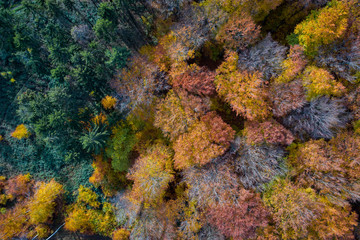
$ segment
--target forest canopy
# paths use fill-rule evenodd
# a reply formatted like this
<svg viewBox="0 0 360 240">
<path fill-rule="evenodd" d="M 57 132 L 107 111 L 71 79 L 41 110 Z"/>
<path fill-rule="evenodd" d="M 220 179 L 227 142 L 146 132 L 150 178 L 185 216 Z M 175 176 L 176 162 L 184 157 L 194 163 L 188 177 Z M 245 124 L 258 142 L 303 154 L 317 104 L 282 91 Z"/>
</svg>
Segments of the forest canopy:
<svg viewBox="0 0 360 240">
<path fill-rule="evenodd" d="M 227 240 L 360 239 L 360 6 L 357 0 L 114 0 L 0 0 L 0 239 L 77 239 L 152 240 L 160 239 Z"/>
</svg>

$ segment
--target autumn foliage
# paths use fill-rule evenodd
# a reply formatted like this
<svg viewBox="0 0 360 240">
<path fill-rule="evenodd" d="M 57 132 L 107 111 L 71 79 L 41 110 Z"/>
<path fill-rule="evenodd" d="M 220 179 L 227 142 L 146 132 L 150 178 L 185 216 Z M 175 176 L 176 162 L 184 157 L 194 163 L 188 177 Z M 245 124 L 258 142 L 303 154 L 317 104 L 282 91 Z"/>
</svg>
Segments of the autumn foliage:
<svg viewBox="0 0 360 240">
<path fill-rule="evenodd" d="M 217 91 L 231 106 L 236 113 L 245 117 L 250 120 L 263 119 L 267 118 L 270 114 L 270 106 L 268 100 L 268 92 L 265 83 L 262 78 L 262 74 L 258 72 L 239 71 L 237 68 L 238 55 L 234 52 L 230 52 L 223 64 L 217 69 L 217 74 L 215 83 L 216 85 Z"/>
<path fill-rule="evenodd" d="M 295 29 L 294 33 L 299 35 L 299 40 L 300 44 L 304 47 L 306 53 L 310 55 L 316 53 L 320 45 L 324 45 L 332 43 L 332 42 L 341 38 L 344 36 L 348 23 L 349 10 L 346 1 L 341 1 L 333 0 L 328 6 L 322 9 L 318 12 L 313 13 L 304 21 L 298 25 Z"/>
<path fill-rule="evenodd" d="M 244 50 L 249 46 L 255 43 L 260 37 L 260 27 L 256 25 L 250 16 L 246 14 L 241 14 L 239 17 L 236 13 L 234 16 L 230 18 L 226 24 L 221 28 L 217 36 L 217 38 L 220 42 L 224 43 L 225 47 L 236 50 Z"/>
<path fill-rule="evenodd" d="M 351 199 L 355 201 L 360 199 L 360 195 L 358 191 L 358 185 L 359 177 L 357 173 L 360 169 L 358 164 L 360 155 L 359 148 L 360 141 L 359 137 L 348 132 L 345 132 L 327 142 L 322 139 L 318 140 L 312 140 L 303 144 L 291 147 L 289 159 L 295 168 L 293 173 L 296 177 L 296 182 L 305 187 L 311 186 L 319 191 L 319 193 L 326 196 L 334 202 L 339 203 L 343 202 L 347 199 Z"/>
<path fill-rule="evenodd" d="M 303 74 L 302 78 L 303 84 L 306 90 L 307 94 L 307 100 L 311 100 L 317 97 L 325 95 L 340 96 L 344 93 L 345 87 L 341 83 L 337 82 L 331 74 L 327 71 L 323 69 L 312 66 L 306 68 Z"/>
<path fill-rule="evenodd" d="M 11 136 L 20 140 L 20 139 L 27 138 L 31 135 L 30 134 L 27 128 L 24 124 L 21 124 L 17 126 L 15 130 L 11 133 Z"/>
<path fill-rule="evenodd" d="M 283 72 L 282 73 L 279 77 L 274 80 L 278 82 L 286 83 L 291 81 L 299 75 L 305 67 L 307 63 L 307 61 L 305 57 L 303 47 L 299 45 L 293 45 L 295 46 L 291 46 L 290 51 L 287 57 L 282 63 Z"/>
<path fill-rule="evenodd" d="M 101 103 L 104 109 L 108 110 L 114 108 L 116 104 L 117 101 L 116 98 L 115 98 L 111 96 L 105 96 L 101 101 Z"/>
<path fill-rule="evenodd" d="M 306 104 L 305 91 L 301 80 L 295 80 L 289 83 L 279 83 L 273 82 L 270 87 L 270 100 L 272 103 L 272 111 L 275 117 L 280 117 L 285 116 L 293 110 L 300 109 Z"/>
<path fill-rule="evenodd" d="M 80 186 L 78 196 L 76 201 L 73 205 L 69 206 L 68 215 L 65 220 L 65 228 L 70 231 L 78 231 L 81 233 L 96 233 L 108 236 L 112 233 L 115 228 L 116 224 L 113 206 L 109 203 L 105 201 L 102 205 L 98 200 L 98 195 L 90 189 Z"/>
<path fill-rule="evenodd" d="M 356 213 L 350 213 L 349 205 L 342 207 L 336 206 L 332 204 L 325 199 L 317 195 L 313 189 L 309 188 L 299 188 L 294 185 L 288 180 L 279 179 L 270 184 L 267 190 L 264 194 L 263 199 L 266 205 L 270 207 L 273 218 L 276 224 L 276 232 L 281 239 L 297 239 L 306 237 L 322 239 L 341 238 L 351 238 L 351 232 L 354 226 L 356 217 Z"/>
<path fill-rule="evenodd" d="M 130 171 L 127 177 L 134 182 L 130 197 L 132 201 L 137 202 L 141 202 L 143 201 L 147 204 L 156 204 L 161 201 L 166 190 L 169 184 L 174 178 L 174 174 L 172 168 L 172 155 L 171 151 L 168 147 L 161 145 L 157 145 L 148 149 L 147 153 L 141 156 L 137 159 L 136 163 Z"/>
<path fill-rule="evenodd" d="M 178 75 L 173 79 L 172 84 L 174 88 L 182 88 L 190 93 L 200 95 L 211 95 L 215 93 L 215 88 L 214 83 L 215 77 L 215 73 L 208 70 L 204 67 L 199 67 L 196 65 L 192 65 L 183 73 Z"/>
<path fill-rule="evenodd" d="M 294 138 L 291 132 L 284 127 L 275 120 L 270 120 L 262 123 L 256 122 L 246 122 L 245 129 L 244 129 L 248 144 L 256 144 L 264 142 L 272 144 L 276 144 L 289 145 L 293 142 Z"/>
<path fill-rule="evenodd" d="M 164 135 L 168 136 L 170 139 L 174 139 L 180 135 L 186 132 L 193 124 L 197 122 L 200 117 L 209 111 L 210 105 L 209 99 L 203 98 L 190 94 L 185 91 L 180 91 L 170 90 L 167 95 L 157 106 L 157 108 L 154 125 L 159 128 L 163 131 Z"/>
<path fill-rule="evenodd" d="M 235 239 L 247 239 L 255 237 L 257 228 L 266 226 L 268 213 L 261 202 L 260 196 L 244 189 L 240 189 L 238 193 L 238 198 L 237 203 L 233 204 L 226 203 L 221 205 L 211 207 L 207 210 L 206 215 L 210 224 L 215 226 L 222 233 L 226 236 Z"/>
<path fill-rule="evenodd" d="M 203 116 L 198 123 L 195 124 L 189 131 L 189 132 L 182 135 L 176 140 L 173 147 L 175 151 L 174 162 L 175 169 L 184 169 L 194 165 L 200 166 L 209 162 L 214 158 L 224 153 L 230 145 L 230 141 L 234 138 L 234 130 L 227 124 L 214 112 L 210 112 Z"/>
</svg>

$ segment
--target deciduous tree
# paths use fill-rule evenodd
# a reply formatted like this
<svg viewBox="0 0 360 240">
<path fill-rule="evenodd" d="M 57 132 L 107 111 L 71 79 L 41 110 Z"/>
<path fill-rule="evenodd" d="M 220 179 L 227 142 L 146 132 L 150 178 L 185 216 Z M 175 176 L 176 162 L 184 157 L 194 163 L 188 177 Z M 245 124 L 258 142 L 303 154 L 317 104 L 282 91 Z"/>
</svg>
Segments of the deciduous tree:
<svg viewBox="0 0 360 240">
<path fill-rule="evenodd" d="M 329 44 L 343 37 L 348 24 L 349 10 L 348 6 L 346 2 L 342 1 L 333 0 L 324 8 L 318 11 L 314 12 L 309 16 L 295 28 L 294 33 L 299 35 L 299 40 L 300 44 L 304 47 L 306 53 L 310 55 L 314 55 L 318 50 L 319 46 Z"/>
<path fill-rule="evenodd" d="M 291 130 L 293 134 L 303 140 L 309 138 L 317 139 L 321 138 L 330 139 L 341 129 L 345 127 L 349 119 L 349 114 L 346 108 L 341 100 L 335 99 L 331 99 L 327 97 L 321 97 L 315 99 L 308 103 L 303 107 L 295 110 L 285 117 L 282 122 L 284 126 Z"/>
<path fill-rule="evenodd" d="M 298 74 L 300 74 L 305 67 L 307 63 L 307 59 L 304 55 L 304 50 L 302 46 L 298 45 L 293 45 L 295 46 L 291 46 L 290 51 L 287 57 L 282 63 L 282 67 L 283 71 L 280 76 L 275 79 L 276 82 L 280 82 L 285 83 L 292 81 Z"/>
<path fill-rule="evenodd" d="M 20 139 L 27 138 L 31 135 L 30 134 L 27 128 L 24 124 L 21 124 L 17 126 L 15 130 L 11 133 L 11 136 L 20 140 Z"/>
<path fill-rule="evenodd" d="M 274 116 L 279 117 L 285 116 L 293 110 L 302 108 L 306 103 L 305 95 L 305 91 L 302 85 L 302 80 L 295 80 L 289 83 L 280 83 L 272 82 L 269 90 L 270 96 L 270 100 L 272 103 L 273 108 L 272 109 Z"/>
<path fill-rule="evenodd" d="M 209 99 L 205 98 L 201 98 L 197 96 L 189 94 L 182 90 L 178 91 L 174 90 L 170 90 L 167 95 L 165 99 L 160 102 L 157 106 L 155 117 L 154 125 L 162 130 L 165 135 L 169 137 L 173 140 L 181 134 L 185 133 L 192 125 L 198 121 L 198 119 L 208 111 L 209 111 L 210 105 Z"/>
<path fill-rule="evenodd" d="M 359 147 L 360 145 L 360 139 L 348 132 L 345 132 L 327 142 L 322 139 L 318 140 L 311 140 L 303 144 L 291 147 L 289 159 L 294 168 L 293 175 L 296 176 L 296 182 L 304 187 L 312 187 L 319 191 L 320 194 L 326 196 L 335 204 L 343 205 L 347 199 L 351 199 L 352 201 L 356 201 L 360 199 L 358 183 L 360 179 L 357 173 L 360 169 L 359 165 L 360 157 Z"/>
<path fill-rule="evenodd" d="M 233 138 L 235 133 L 233 129 L 227 124 L 214 112 L 211 112 L 201 117 L 200 122 L 196 123 L 189 131 L 189 132 L 182 135 L 178 138 L 174 144 L 175 155 L 174 158 L 174 166 L 178 169 L 184 169 L 194 165 L 200 166 L 209 162 L 213 159 L 223 154 L 230 145 L 230 142 Z"/>
<path fill-rule="evenodd" d="M 274 144 L 289 145 L 293 142 L 294 138 L 292 133 L 275 120 L 271 119 L 270 121 L 262 122 L 261 123 L 253 121 L 252 122 L 248 121 L 245 124 L 244 134 L 246 135 L 246 140 L 248 144 L 255 144 L 264 143 Z"/>
<path fill-rule="evenodd" d="M 174 174 L 172 168 L 172 155 L 171 150 L 167 147 L 163 145 L 156 145 L 150 148 L 149 148 L 146 154 L 144 154 L 137 159 L 135 164 L 130 171 L 127 177 L 134 182 L 130 196 L 133 202 L 140 202 L 144 201 L 146 205 L 155 205 L 162 201 L 162 199 L 169 184 L 174 178 Z"/>
<path fill-rule="evenodd" d="M 303 84 L 306 90 L 307 94 L 307 100 L 311 100 L 317 97 L 326 95 L 329 96 L 335 96 L 340 97 L 345 91 L 345 87 L 341 83 L 337 82 L 334 78 L 329 72 L 324 69 L 318 68 L 314 66 L 310 66 L 305 69 L 302 78 Z"/>
<path fill-rule="evenodd" d="M 200 168 L 196 167 L 191 167 L 183 172 L 183 180 L 186 184 L 188 188 L 187 191 L 187 195 L 191 200 L 196 201 L 197 205 L 201 208 L 208 206 L 217 206 L 231 200 L 236 202 L 237 193 L 241 185 L 236 174 L 231 171 L 231 167 L 227 164 L 222 162 L 220 163 L 214 163 L 212 162 Z"/>
<path fill-rule="evenodd" d="M 315 238 L 323 239 L 340 238 L 351 238 L 352 234 L 352 230 L 355 223 L 356 214 L 350 212 L 349 205 L 342 207 L 334 206 L 325 199 L 318 196 L 312 188 L 299 188 L 293 185 L 289 180 L 277 179 L 269 185 L 263 196 L 263 201 L 271 209 L 273 218 L 276 224 L 276 230 L 282 239 Z"/>
<path fill-rule="evenodd" d="M 30 223 L 35 225 L 49 223 L 53 216 L 56 210 L 57 202 L 64 192 L 63 186 L 52 179 L 49 183 L 39 183 L 38 189 L 36 191 L 33 197 L 29 202 L 27 207 L 29 211 L 29 219 Z"/>
<path fill-rule="evenodd" d="M 286 47 L 281 45 L 272 39 L 271 35 L 269 33 L 264 39 L 251 48 L 241 52 L 238 59 L 239 69 L 245 71 L 252 72 L 257 71 L 262 73 L 264 80 L 270 80 L 271 78 L 275 78 L 281 73 L 282 67 L 281 65 L 285 58 L 287 49 Z"/>
<path fill-rule="evenodd" d="M 177 76 L 173 79 L 172 84 L 175 88 L 182 88 L 190 93 L 195 94 L 202 96 L 211 95 L 215 93 L 215 85 L 214 87 L 215 74 L 204 67 L 199 67 L 195 64 L 190 65 L 184 73 Z"/>
<path fill-rule="evenodd" d="M 130 154 L 134 147 L 137 141 L 136 137 L 134 132 L 129 125 L 124 123 L 120 123 L 112 128 L 112 134 L 110 138 L 107 143 L 107 147 L 105 150 L 107 157 L 111 158 L 111 165 L 115 171 L 126 171 L 129 166 L 129 161 Z"/>
<path fill-rule="evenodd" d="M 252 189 L 263 190 L 263 184 L 267 183 L 279 176 L 283 175 L 288 171 L 283 160 L 284 155 L 284 151 L 282 148 L 271 145 L 261 144 L 263 145 L 249 145 L 242 139 L 238 138 L 235 142 L 237 146 L 237 153 L 234 159 L 233 163 L 234 171 L 238 174 L 241 184 L 247 189 Z"/>
<path fill-rule="evenodd" d="M 236 113 L 245 117 L 251 120 L 259 119 L 260 120 L 267 118 L 270 113 L 270 106 L 268 100 L 268 94 L 266 86 L 262 78 L 262 74 L 259 72 L 238 71 L 237 66 L 238 57 L 235 52 L 231 52 L 227 57 L 225 61 L 217 70 L 217 74 L 215 82 L 218 94 L 221 96 L 228 102 Z"/>
<path fill-rule="evenodd" d="M 22 201 L 32 195 L 33 186 L 34 182 L 31 178 L 30 174 L 23 175 L 21 174 L 17 176 L 10 178 L 7 182 L 5 187 L 5 191 L 6 195 L 10 196 L 12 200 L 16 198 L 17 198 L 21 201 Z"/>
<path fill-rule="evenodd" d="M 240 14 L 234 14 L 228 21 L 224 26 L 222 26 L 217 36 L 216 37 L 220 42 L 224 43 L 225 47 L 235 50 L 245 50 L 248 46 L 252 45 L 258 41 L 260 37 L 260 27 L 256 25 L 251 16 L 246 13 L 242 13 Z"/>
<path fill-rule="evenodd" d="M 267 224 L 267 219 L 268 213 L 262 204 L 259 194 L 253 193 L 244 189 L 240 189 L 238 193 L 237 203 L 233 204 L 226 203 L 214 206 L 209 207 L 206 213 L 206 217 L 210 224 L 215 226 L 222 233 L 226 236 L 235 239 L 248 239 L 256 237 L 256 229 L 260 227 L 265 227 Z"/>
</svg>

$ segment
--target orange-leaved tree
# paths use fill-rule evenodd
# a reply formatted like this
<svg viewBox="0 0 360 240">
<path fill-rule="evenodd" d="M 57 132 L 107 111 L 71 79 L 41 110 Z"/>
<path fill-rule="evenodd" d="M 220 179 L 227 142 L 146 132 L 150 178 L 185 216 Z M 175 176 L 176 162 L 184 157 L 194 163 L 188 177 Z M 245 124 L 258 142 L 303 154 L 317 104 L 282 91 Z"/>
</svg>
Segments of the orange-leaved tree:
<svg viewBox="0 0 360 240">
<path fill-rule="evenodd" d="M 176 75 L 171 84 L 176 88 L 182 88 L 190 93 L 200 95 L 211 95 L 215 93 L 214 78 L 215 80 L 215 73 L 209 70 L 204 67 L 200 67 L 195 64 L 190 65 L 186 67 L 184 73 Z"/>
<path fill-rule="evenodd" d="M 246 139 L 248 144 L 257 144 L 265 142 L 267 143 L 274 144 L 290 145 L 294 141 L 294 137 L 290 131 L 286 129 L 286 128 L 276 121 L 272 119 L 272 120 L 267 121 L 260 123 L 255 121 L 249 122 L 248 120 L 245 124 L 244 134 L 246 135 Z"/>
<path fill-rule="evenodd" d="M 183 90 L 170 90 L 167 95 L 165 99 L 160 102 L 157 106 L 157 112 L 156 110 L 154 125 L 162 130 L 164 134 L 173 140 L 181 134 L 185 133 L 193 124 L 197 122 L 199 118 L 206 113 L 209 109 L 210 102 L 207 98 L 203 98 L 190 94 Z"/>
<path fill-rule="evenodd" d="M 228 202 L 221 204 L 209 207 L 206 213 L 206 216 L 209 223 L 217 228 L 222 233 L 226 236 L 235 239 L 251 239 L 256 237 L 256 232 L 258 228 L 265 227 L 268 221 L 267 217 L 269 214 L 265 208 L 263 204 L 259 195 L 244 189 L 240 189 L 238 192 L 238 198 L 236 203 Z"/>
<path fill-rule="evenodd" d="M 256 25 L 251 16 L 246 13 L 242 12 L 239 14 L 234 14 L 228 21 L 225 25 L 221 27 L 219 32 L 216 38 L 225 45 L 225 47 L 230 49 L 237 50 L 244 50 L 249 46 L 255 43 L 259 40 L 260 36 L 260 27 Z"/>
<path fill-rule="evenodd" d="M 303 144 L 293 145 L 288 149 L 290 150 L 289 161 L 293 167 L 293 173 L 296 183 L 304 187 L 311 186 L 332 201 L 338 204 L 343 204 L 349 199 L 355 201 L 360 200 L 360 195 L 358 189 L 358 183 L 360 180 L 358 173 L 360 170 L 359 160 L 360 154 L 360 138 L 348 132 L 345 132 L 327 142 L 323 139 L 317 140 L 311 140 Z"/>
<path fill-rule="evenodd" d="M 184 169 L 194 165 L 200 166 L 209 162 L 213 159 L 223 154 L 230 145 L 230 141 L 234 139 L 235 131 L 227 124 L 214 112 L 209 112 L 201 118 L 199 122 L 194 125 L 189 131 L 189 132 L 182 135 L 176 140 L 173 147 L 175 151 L 174 162 L 176 169 Z"/>
</svg>

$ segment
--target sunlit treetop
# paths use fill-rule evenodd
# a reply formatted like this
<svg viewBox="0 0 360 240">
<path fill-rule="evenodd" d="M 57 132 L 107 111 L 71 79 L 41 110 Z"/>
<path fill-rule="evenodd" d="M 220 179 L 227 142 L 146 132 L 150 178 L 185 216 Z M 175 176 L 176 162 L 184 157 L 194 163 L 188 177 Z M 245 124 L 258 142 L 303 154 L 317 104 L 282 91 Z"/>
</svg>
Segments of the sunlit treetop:
<svg viewBox="0 0 360 240">
<path fill-rule="evenodd" d="M 111 96 L 108 96 L 108 95 L 104 97 L 101 101 L 101 103 L 104 109 L 108 110 L 114 108 L 116 104 L 117 100 L 117 99 Z"/>
<path fill-rule="evenodd" d="M 299 24 L 295 29 L 294 33 L 298 35 L 299 40 L 300 44 L 304 47 L 306 54 L 311 56 L 315 55 L 321 45 L 325 45 L 344 37 L 345 32 L 348 25 L 349 7 L 345 1 L 339 1 L 333 0 L 324 8 L 318 11 L 313 12 L 307 19 Z"/>
<path fill-rule="evenodd" d="M 31 135 L 30 134 L 27 128 L 24 124 L 21 124 L 16 127 L 15 132 L 14 130 L 11 134 L 11 136 L 20 140 L 20 139 L 27 138 Z"/>
</svg>

